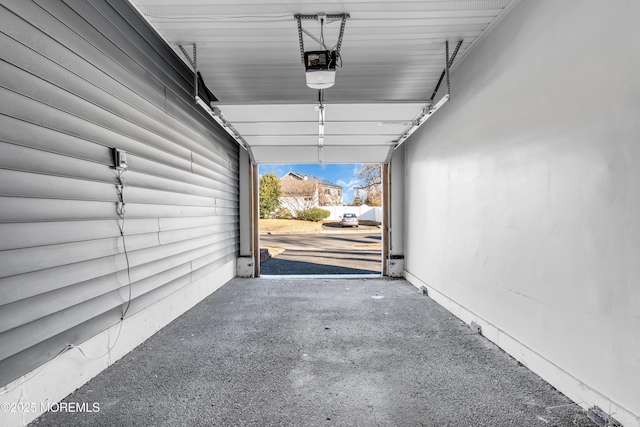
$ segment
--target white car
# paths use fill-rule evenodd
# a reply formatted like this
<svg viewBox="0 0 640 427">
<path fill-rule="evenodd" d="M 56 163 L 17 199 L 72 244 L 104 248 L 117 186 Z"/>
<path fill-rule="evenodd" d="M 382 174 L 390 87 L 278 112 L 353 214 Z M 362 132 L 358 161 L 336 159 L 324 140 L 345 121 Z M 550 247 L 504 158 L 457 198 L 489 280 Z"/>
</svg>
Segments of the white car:
<svg viewBox="0 0 640 427">
<path fill-rule="evenodd" d="M 359 225 L 359 221 L 357 216 L 353 213 L 345 213 L 341 218 L 341 227 L 349 226 L 354 227 L 352 226 L 358 227 Z"/>
</svg>

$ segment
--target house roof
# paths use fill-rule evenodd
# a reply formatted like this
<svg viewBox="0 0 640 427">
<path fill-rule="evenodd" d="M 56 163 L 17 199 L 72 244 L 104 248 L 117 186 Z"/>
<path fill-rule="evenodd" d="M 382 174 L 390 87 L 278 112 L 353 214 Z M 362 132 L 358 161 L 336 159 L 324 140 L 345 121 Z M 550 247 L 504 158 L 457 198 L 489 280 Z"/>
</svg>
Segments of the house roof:
<svg viewBox="0 0 640 427">
<path fill-rule="evenodd" d="M 324 178 L 311 175 L 305 175 L 292 171 L 290 171 L 281 178 L 281 180 L 286 178 L 288 176 L 296 178 L 296 179 L 313 181 L 314 180 L 326 186 L 330 186 L 335 187 L 342 188 L 342 187 Z"/>
</svg>

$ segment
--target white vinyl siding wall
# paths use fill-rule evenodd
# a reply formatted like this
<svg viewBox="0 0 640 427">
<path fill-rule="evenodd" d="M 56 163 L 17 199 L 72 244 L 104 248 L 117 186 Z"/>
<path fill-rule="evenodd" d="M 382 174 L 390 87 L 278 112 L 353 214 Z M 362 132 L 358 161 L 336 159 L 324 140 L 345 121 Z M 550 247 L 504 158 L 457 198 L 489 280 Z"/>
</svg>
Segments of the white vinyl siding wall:
<svg viewBox="0 0 640 427">
<path fill-rule="evenodd" d="M 238 147 L 193 101 L 193 73 L 124 0 L 3 0 L 0 10 L 1 32 L 0 101 L 0 387 L 60 354 L 67 345 L 75 345 L 118 323 L 126 308 L 128 317 L 236 259 L 238 247 Z M 124 191 L 125 206 L 124 235 L 116 208 L 119 197 L 111 148 L 126 150 L 129 164 Z"/>
</svg>

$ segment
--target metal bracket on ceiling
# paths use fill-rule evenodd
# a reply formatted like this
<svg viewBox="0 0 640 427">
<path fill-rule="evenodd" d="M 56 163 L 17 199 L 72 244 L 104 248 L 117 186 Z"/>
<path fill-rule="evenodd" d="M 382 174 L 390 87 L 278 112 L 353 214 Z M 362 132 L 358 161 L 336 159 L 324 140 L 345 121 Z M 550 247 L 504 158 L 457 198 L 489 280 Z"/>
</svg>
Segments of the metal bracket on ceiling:
<svg viewBox="0 0 640 427">
<path fill-rule="evenodd" d="M 205 103 L 200 100 L 201 105 L 207 110 L 214 119 L 229 135 L 233 137 L 240 146 L 248 153 L 251 163 L 254 164 L 256 163 L 251 147 L 242 136 L 235 128 L 230 122 L 228 122 L 218 107 L 207 108 Z"/>
<path fill-rule="evenodd" d="M 346 19 L 350 16 L 343 13 L 341 21 L 341 26 L 339 34 L 339 37 L 337 42 L 336 47 L 337 56 L 339 57 L 345 28 L 346 24 Z"/>
<path fill-rule="evenodd" d="M 388 156 L 387 157 L 386 162 L 390 161 L 394 150 L 396 149 L 405 141 L 444 104 L 449 101 L 451 96 L 450 91 L 450 68 L 464 40 L 459 40 L 450 58 L 449 55 L 449 43 L 447 39 L 445 43 L 445 67 L 441 75 L 433 93 L 430 99 L 430 105 L 422 110 L 420 114 L 413 121 L 410 128 L 396 140 L 392 141 Z M 439 88 L 446 75 L 447 83 L 447 92 L 435 105 L 433 102 Z"/>
<path fill-rule="evenodd" d="M 339 56 L 346 24 L 346 19 L 351 17 L 349 14 L 336 14 L 318 15 L 320 14 L 310 15 L 297 14 L 293 16 L 297 21 L 301 58 L 301 62 L 304 63 L 304 49 L 303 32 L 320 44 L 323 42 L 302 27 L 302 20 L 318 20 L 320 16 L 324 17 L 326 19 L 341 19 L 341 26 L 338 41 L 336 45 L 336 50 L 337 56 Z"/>
<path fill-rule="evenodd" d="M 193 58 L 190 57 L 182 44 L 178 44 L 178 46 L 193 69 L 194 73 L 194 101 L 199 105 L 227 132 L 240 146 L 248 152 L 251 163 L 256 163 L 251 148 L 246 141 L 240 134 L 224 117 L 218 107 L 212 107 L 205 102 L 198 94 L 198 79 L 197 56 L 197 48 L 195 43 L 192 44 L 193 54 Z"/>
<path fill-rule="evenodd" d="M 304 45 L 302 31 L 303 31 L 301 21 L 301 15 L 296 15 L 295 17 L 297 21 L 299 40 L 301 56 L 301 62 L 304 63 Z"/>
<path fill-rule="evenodd" d="M 433 101 L 446 74 L 447 80 L 447 92 L 450 97 L 450 82 L 449 71 L 452 64 L 464 40 L 459 40 L 450 58 L 449 57 L 449 46 L 448 41 L 446 41 L 445 52 L 446 57 L 445 66 L 442 72 L 437 84 L 429 100 L 433 102 Z"/>
<path fill-rule="evenodd" d="M 193 56 L 193 60 L 189 55 L 185 49 L 182 44 L 178 44 L 178 46 L 192 67 L 194 72 L 194 99 L 198 99 L 198 79 L 197 56 L 197 48 L 195 42 L 192 46 Z"/>
</svg>

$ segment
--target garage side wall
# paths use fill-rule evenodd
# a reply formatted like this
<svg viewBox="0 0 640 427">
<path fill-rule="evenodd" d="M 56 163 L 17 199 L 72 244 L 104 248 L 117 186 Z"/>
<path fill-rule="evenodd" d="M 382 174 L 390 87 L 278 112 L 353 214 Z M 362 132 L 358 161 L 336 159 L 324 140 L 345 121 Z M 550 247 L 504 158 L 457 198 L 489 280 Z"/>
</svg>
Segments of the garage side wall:
<svg viewBox="0 0 640 427">
<path fill-rule="evenodd" d="M 428 285 L 430 295 L 466 321 L 479 323 L 487 336 L 584 407 L 597 405 L 627 426 L 640 426 L 640 403 L 637 380 L 640 376 L 640 220 L 640 55 L 640 26 L 636 25 L 640 10 L 638 1 L 547 1 L 524 1 L 472 51 L 452 75 L 452 98 L 406 144 L 406 276 L 416 285 Z"/>
<path fill-rule="evenodd" d="M 0 268 L 0 387 L 5 386 L 3 400 L 29 386 L 37 390 L 39 381 L 47 377 L 47 364 L 32 379 L 28 372 L 74 352 L 73 377 L 87 377 L 83 364 L 96 357 L 106 366 L 124 352 L 120 345 L 131 348 L 234 276 L 238 244 L 238 147 L 193 102 L 192 73 L 124 0 L 25 1 L 3 0 L 0 10 L 2 57 L 0 63 Z M 112 147 L 127 151 L 128 170 L 119 171 L 114 168 Z M 83 358 L 74 347 L 97 335 L 101 337 Z M 125 323 L 136 316 L 140 324 Z"/>
</svg>

